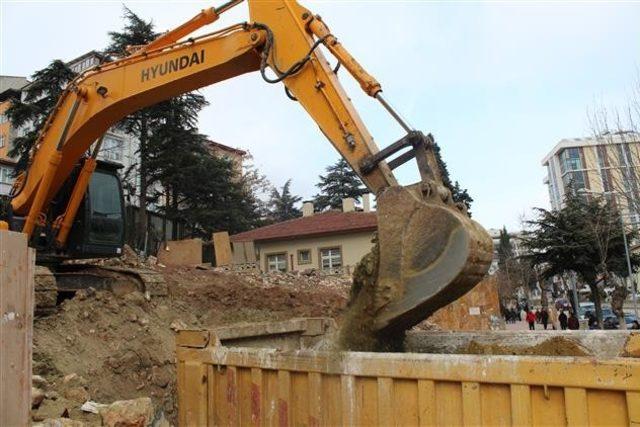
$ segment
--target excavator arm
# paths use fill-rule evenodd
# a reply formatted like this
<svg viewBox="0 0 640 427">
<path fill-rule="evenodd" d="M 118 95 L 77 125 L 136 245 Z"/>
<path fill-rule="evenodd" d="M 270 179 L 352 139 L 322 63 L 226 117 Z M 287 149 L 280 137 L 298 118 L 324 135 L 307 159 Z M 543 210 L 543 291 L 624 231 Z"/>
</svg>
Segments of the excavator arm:
<svg viewBox="0 0 640 427">
<path fill-rule="evenodd" d="M 129 55 L 93 68 L 80 75 L 68 86 L 44 127 L 32 151 L 28 170 L 17 179 L 11 204 L 14 214 L 25 217 L 21 231 L 31 236 L 36 228 L 51 222 L 58 246 L 63 247 L 92 173 L 102 136 L 108 129 L 128 114 L 166 99 L 246 73 L 259 71 L 265 81 L 284 84 L 289 95 L 300 103 L 328 139 L 378 198 L 380 254 L 378 280 L 384 290 L 376 300 L 376 330 L 407 328 L 435 310 L 433 300 L 440 306 L 458 297 L 479 281 L 491 261 L 491 242 L 486 232 L 453 203 L 450 192 L 443 185 L 432 148 L 432 138 L 410 128 L 382 97 L 381 85 L 359 65 L 330 31 L 322 19 L 292 0 L 248 0 L 251 21 L 197 37 L 185 38 L 197 29 L 218 19 L 220 14 L 242 1 L 233 0 L 218 8 L 206 9 L 189 21 L 144 46 L 132 46 Z M 380 151 L 320 49 L 322 44 L 358 82 L 366 93 L 379 101 L 408 133 L 405 137 Z M 94 148 L 83 164 L 64 212 L 56 218 L 47 218 L 48 206 L 93 143 Z M 408 188 L 398 186 L 391 170 L 412 158 L 416 159 L 422 182 Z M 404 149 L 409 150 L 386 163 L 390 157 Z"/>
</svg>

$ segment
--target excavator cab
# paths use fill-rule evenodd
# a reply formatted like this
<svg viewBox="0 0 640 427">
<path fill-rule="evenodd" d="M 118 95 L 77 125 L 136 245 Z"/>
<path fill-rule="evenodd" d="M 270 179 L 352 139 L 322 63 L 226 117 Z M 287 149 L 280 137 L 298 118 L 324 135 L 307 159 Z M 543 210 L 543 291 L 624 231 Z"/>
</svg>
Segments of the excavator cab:
<svg viewBox="0 0 640 427">
<path fill-rule="evenodd" d="M 109 162 L 99 161 L 96 169 L 92 175 L 86 194 L 70 233 L 67 249 L 68 255 L 73 258 L 99 258 L 121 256 L 123 246 L 126 221 L 122 185 L 117 171 L 121 168 L 121 165 Z"/>
</svg>

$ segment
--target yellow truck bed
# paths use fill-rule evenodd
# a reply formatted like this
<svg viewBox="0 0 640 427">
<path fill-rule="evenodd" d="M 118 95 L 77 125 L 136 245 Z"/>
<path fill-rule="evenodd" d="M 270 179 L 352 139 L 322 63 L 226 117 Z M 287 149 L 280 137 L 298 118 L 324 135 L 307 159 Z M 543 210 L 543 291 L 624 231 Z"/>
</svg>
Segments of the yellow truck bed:
<svg viewBox="0 0 640 427">
<path fill-rule="evenodd" d="M 488 426 L 507 425 L 640 425 L 640 359 L 618 357 L 605 360 L 587 357 L 491 356 L 396 353 L 337 352 L 318 350 L 292 350 L 290 346 L 299 344 L 303 347 L 317 346 L 328 327 L 317 319 L 307 319 L 296 326 L 282 322 L 262 334 L 252 325 L 221 330 L 219 335 L 214 331 L 182 331 L 177 339 L 179 419 L 181 426 L 246 425 L 328 425 L 484 425 Z M 262 345 L 279 348 L 258 348 Z"/>
</svg>

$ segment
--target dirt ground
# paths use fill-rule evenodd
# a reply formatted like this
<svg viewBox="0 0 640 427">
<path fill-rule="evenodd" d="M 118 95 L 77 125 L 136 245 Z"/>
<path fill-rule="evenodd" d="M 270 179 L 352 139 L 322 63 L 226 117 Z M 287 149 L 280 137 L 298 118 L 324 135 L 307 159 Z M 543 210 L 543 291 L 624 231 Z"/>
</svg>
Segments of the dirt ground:
<svg viewBox="0 0 640 427">
<path fill-rule="evenodd" d="M 351 280 L 343 278 L 288 274 L 278 275 L 224 272 L 191 268 L 157 268 L 164 273 L 170 295 L 148 300 L 138 291 L 120 297 L 108 292 L 79 292 L 73 299 L 65 300 L 54 314 L 36 319 L 34 327 L 33 374 L 43 376 L 47 384 L 41 385 L 46 397 L 33 413 L 34 421 L 59 417 L 68 413 L 70 418 L 100 425 L 100 416 L 80 411 L 80 406 L 87 400 L 103 403 L 148 396 L 152 398 L 156 410 L 161 409 L 168 420 L 175 424 L 176 410 L 174 347 L 174 330 L 189 327 L 206 328 L 244 321 L 249 322 L 315 316 L 339 317 L 347 302 Z"/>
</svg>

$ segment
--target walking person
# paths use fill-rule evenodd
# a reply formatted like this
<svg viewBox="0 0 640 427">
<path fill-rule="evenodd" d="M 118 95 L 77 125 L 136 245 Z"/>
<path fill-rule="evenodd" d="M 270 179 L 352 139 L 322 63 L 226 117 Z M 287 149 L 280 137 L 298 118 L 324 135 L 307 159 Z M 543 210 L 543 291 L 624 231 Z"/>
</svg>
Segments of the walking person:
<svg viewBox="0 0 640 427">
<path fill-rule="evenodd" d="M 560 324 L 561 330 L 566 330 L 568 326 L 568 318 L 563 309 L 561 312 L 558 318 Z"/>
<path fill-rule="evenodd" d="M 535 330 L 536 315 L 531 311 L 529 311 L 526 316 L 526 320 L 529 326 L 529 330 Z"/>
<path fill-rule="evenodd" d="M 573 312 L 572 310 L 570 313 L 570 315 L 568 321 L 568 329 L 573 330 L 578 330 L 579 328 L 579 321 L 578 319 Z"/>
<path fill-rule="evenodd" d="M 543 325 L 544 330 L 546 330 L 548 325 L 549 319 L 549 314 L 548 309 L 546 309 L 542 308 L 541 314 L 540 316 L 542 325 Z"/>
<path fill-rule="evenodd" d="M 549 310 L 549 322 L 551 325 L 553 330 L 557 330 L 558 328 L 558 312 L 555 306 L 553 304 Z"/>
</svg>

